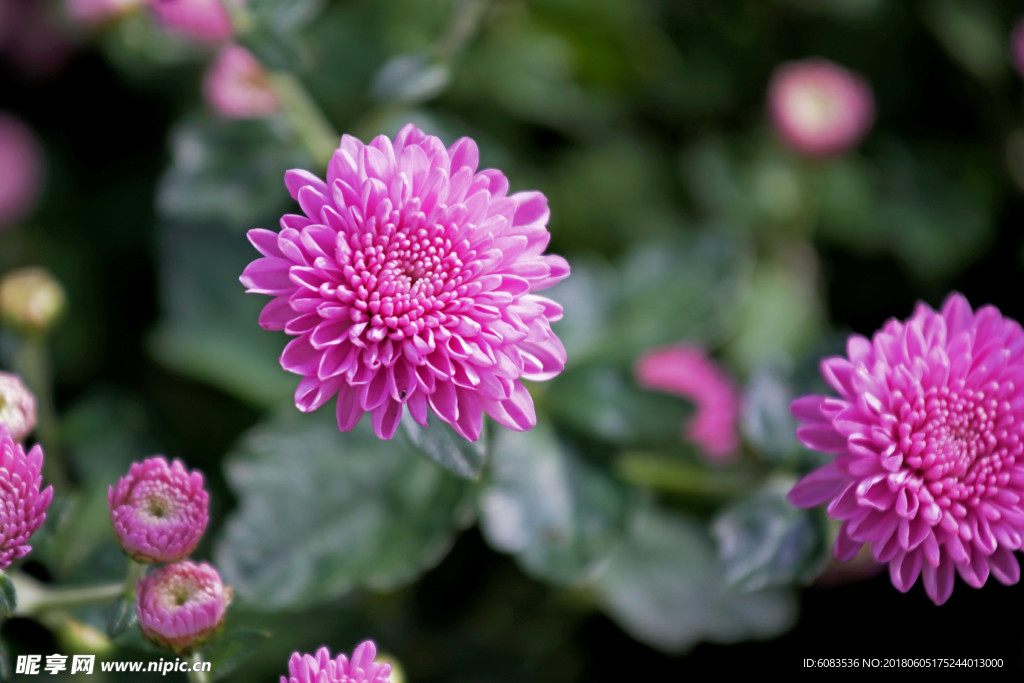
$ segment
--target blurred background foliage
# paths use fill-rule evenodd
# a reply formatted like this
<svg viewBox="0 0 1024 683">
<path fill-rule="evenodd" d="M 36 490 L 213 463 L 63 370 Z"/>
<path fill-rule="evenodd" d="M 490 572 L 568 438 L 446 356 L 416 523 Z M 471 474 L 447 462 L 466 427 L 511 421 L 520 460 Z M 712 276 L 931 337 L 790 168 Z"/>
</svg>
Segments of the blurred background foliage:
<svg viewBox="0 0 1024 683">
<path fill-rule="evenodd" d="M 825 573 L 833 531 L 820 511 L 796 510 L 783 497 L 797 477 L 820 460 L 797 444 L 787 405 L 794 396 L 823 390 L 817 359 L 841 351 L 847 332 L 872 333 L 888 316 L 906 317 L 917 299 L 937 306 L 952 289 L 1021 320 L 1024 92 L 1008 54 L 1017 7 L 994 0 L 715 0 L 250 0 L 255 27 L 241 39 L 271 69 L 296 75 L 335 129 L 367 140 L 410 121 L 449 142 L 468 134 L 480 144 L 483 167 L 502 168 L 515 190 L 540 189 L 550 198 L 552 250 L 569 258 L 573 276 L 550 293 L 567 311 L 555 328 L 569 351 L 569 366 L 558 379 L 532 386 L 540 424 L 528 435 L 491 429 L 480 447 L 468 446 L 439 424 L 380 443 L 364 424 L 351 434 L 337 433 L 331 408 L 301 416 L 290 403 L 295 380 L 276 364 L 285 337 L 257 328 L 262 298 L 244 295 L 237 276 L 256 255 L 243 236 L 250 227 L 275 228 L 281 213 L 296 211 L 281 182 L 285 168 L 325 169 L 288 114 L 252 121 L 220 120 L 202 101 L 199 83 L 213 49 L 166 34 L 144 10 L 97 31 L 72 23 L 59 2 L 46 6 L 66 45 L 60 64 L 40 75 L 0 45 L 0 107 L 29 123 L 45 148 L 47 171 L 44 199 L 25 223 L 0 235 L 0 270 L 37 263 L 53 271 L 69 290 L 68 318 L 52 340 L 60 441 L 75 488 L 64 491 L 25 569 L 42 580 L 78 584 L 122 578 L 124 567 L 107 519 L 105 490 L 133 461 L 159 451 L 205 471 L 212 491 L 214 519 L 197 556 L 213 560 L 236 591 L 228 632 L 264 631 L 272 634 L 228 679 L 276 682 L 293 650 L 347 650 L 367 636 L 404 664 L 410 681 L 564 681 L 681 675 L 690 665 L 726 668 L 741 660 L 792 669 L 805 657 L 1001 656 L 1015 670 L 1024 664 L 1024 626 L 1004 618 L 1024 605 L 1018 587 L 959 591 L 939 610 L 916 588 L 904 597 L 869 569 Z M 765 90 L 780 62 L 820 56 L 862 73 L 875 93 L 877 121 L 860 148 L 835 160 L 804 160 L 776 139 L 765 113 Z M 693 408 L 687 401 L 638 388 L 630 368 L 645 350 L 685 340 L 713 352 L 742 387 L 742 454 L 728 465 L 708 464 L 679 433 Z M 0 630 L 10 652 L 72 652 L 60 633 L 17 618 Z M 107 614 L 97 608 L 77 616 L 102 630 Z M 117 638 L 126 653 L 145 646 L 131 631 Z M 0 356 L 10 368 L 15 342 L 3 337 Z"/>
</svg>

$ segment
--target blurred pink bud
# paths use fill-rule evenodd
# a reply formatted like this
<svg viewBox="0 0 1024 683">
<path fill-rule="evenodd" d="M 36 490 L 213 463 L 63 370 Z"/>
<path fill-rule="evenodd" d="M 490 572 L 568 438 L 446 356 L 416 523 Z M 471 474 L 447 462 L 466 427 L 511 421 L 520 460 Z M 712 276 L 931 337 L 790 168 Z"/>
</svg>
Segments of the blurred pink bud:
<svg viewBox="0 0 1024 683">
<path fill-rule="evenodd" d="M 710 460 L 727 460 L 734 456 L 738 448 L 737 422 L 740 404 L 737 390 L 732 380 L 698 346 L 678 345 L 651 351 L 640 358 L 634 368 L 635 379 L 641 387 L 676 395 L 692 401 L 696 407 L 696 415 L 684 426 L 684 437 L 696 444 Z"/>
<path fill-rule="evenodd" d="M 768 91 L 768 107 L 773 124 L 780 137 L 795 150 L 808 156 L 821 157 L 841 154 L 859 143 L 874 121 L 874 100 L 869 86 L 863 78 L 831 62 L 821 59 L 809 59 L 780 65 L 772 76 Z"/>
<path fill-rule="evenodd" d="M 1019 73 L 1024 77 L 1024 16 L 1016 22 L 1011 35 L 1011 56 L 1013 64 Z"/>
<path fill-rule="evenodd" d="M 278 111 L 280 104 L 263 67 L 247 49 L 233 45 L 224 49 L 210 66 L 205 76 L 203 86 L 205 98 L 211 108 L 222 116 L 230 118 L 259 118 L 268 116 Z"/>
<path fill-rule="evenodd" d="M 160 23 L 169 30 L 201 42 L 218 43 L 229 40 L 234 33 L 231 18 L 224 0 L 148 0 Z M 229 1 L 242 2 L 242 0 L 230 0 Z"/>
<path fill-rule="evenodd" d="M 28 389 L 19 376 L 13 374 L 0 372 L 0 423 L 8 427 L 14 440 L 22 442 L 35 427 L 36 423 L 36 403 L 34 395 Z"/>
<path fill-rule="evenodd" d="M 41 192 L 43 176 L 43 165 L 41 151 L 30 129 L 17 118 L 9 114 L 0 112 L 0 229 L 12 226 L 22 220 L 35 206 Z"/>
</svg>

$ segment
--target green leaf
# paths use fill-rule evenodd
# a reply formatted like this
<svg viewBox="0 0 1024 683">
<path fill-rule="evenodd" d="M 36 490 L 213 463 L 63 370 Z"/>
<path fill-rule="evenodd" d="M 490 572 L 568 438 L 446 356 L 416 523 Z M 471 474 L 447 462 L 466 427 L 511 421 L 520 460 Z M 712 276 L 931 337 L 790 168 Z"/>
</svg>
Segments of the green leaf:
<svg viewBox="0 0 1024 683">
<path fill-rule="evenodd" d="M 258 324 L 259 311 L 269 301 L 268 297 L 246 294 L 237 279 L 247 264 L 259 255 L 241 235 L 227 233 L 210 225 L 167 224 L 160 233 L 161 270 L 160 277 L 164 317 L 150 340 L 152 352 L 165 366 L 201 381 L 206 381 L 246 401 L 265 406 L 281 402 L 293 391 L 297 380 L 279 367 L 277 360 L 287 340 L 284 335 L 261 330 Z"/>
<path fill-rule="evenodd" d="M 239 35 L 239 42 L 245 47 L 263 64 L 273 70 L 300 72 L 304 70 L 311 61 L 303 43 L 299 37 L 292 33 L 283 31 L 272 25 L 257 23 Z"/>
<path fill-rule="evenodd" d="M 449 425 L 436 418 L 428 421 L 428 427 L 421 427 L 407 412 L 402 419 L 403 433 L 413 448 L 429 459 L 462 478 L 475 480 L 479 478 L 486 456 L 486 430 L 477 442 L 471 442 L 456 434 Z"/>
<path fill-rule="evenodd" d="M 740 590 L 754 591 L 769 587 L 808 582 L 818 575 L 828 558 L 828 531 L 823 517 L 819 511 L 796 508 L 786 498 L 787 486 L 773 486 L 722 510 L 713 522 L 712 532 L 719 546 L 719 554 L 724 570 L 724 581 Z"/>
<path fill-rule="evenodd" d="M 160 181 L 157 198 L 158 211 L 162 219 L 187 223 L 208 222 L 211 229 L 226 227 L 239 231 L 267 223 L 275 224 L 289 199 L 283 180 L 285 169 L 306 165 L 307 158 L 293 138 L 292 128 L 284 120 L 229 121 L 202 116 L 192 116 L 177 124 L 171 132 L 171 162 Z"/>
<path fill-rule="evenodd" d="M 252 19 L 261 24 L 273 26 L 278 30 L 285 33 L 290 33 L 298 31 L 310 24 L 320 15 L 326 4 L 325 0 L 249 0 L 245 7 Z"/>
<path fill-rule="evenodd" d="M 0 612 L 9 617 L 14 614 L 17 604 L 17 593 L 12 579 L 2 571 L 0 571 Z"/>
<path fill-rule="evenodd" d="M 596 437 L 613 443 L 642 444 L 677 443 L 684 423 L 693 413 L 692 404 L 680 398 L 638 388 L 624 370 L 598 365 L 590 365 L 569 370 L 549 385 L 543 399 L 544 408 L 553 416 L 590 437 Z"/>
<path fill-rule="evenodd" d="M 385 442 L 375 437 L 366 419 L 350 433 L 338 433 L 333 410 L 305 416 L 291 411 L 250 429 L 227 460 L 225 474 L 238 499 L 238 506 L 228 519 L 213 553 L 227 583 L 233 585 L 240 601 L 258 609 L 297 608 L 323 603 L 359 586 L 386 591 L 410 582 L 445 556 L 458 526 L 468 521 L 467 485 L 422 457 L 402 441 Z"/>
<path fill-rule="evenodd" d="M 775 589 L 743 594 L 728 587 L 723 581 L 712 544 L 702 526 L 689 518 L 653 507 L 637 510 L 632 521 L 630 534 L 611 557 L 607 566 L 595 579 L 593 587 L 607 612 L 633 637 L 666 652 L 682 653 L 702 641 L 732 643 L 751 638 L 770 638 L 790 628 L 798 615 L 791 592 Z"/>
<path fill-rule="evenodd" d="M 607 555 L 624 531 L 626 515 L 626 493 L 623 487 L 603 471 L 562 446 L 550 428 L 539 426 L 527 433 L 504 431 L 496 437 L 489 479 L 479 495 L 481 531 L 492 547 L 514 555 L 525 571 L 533 576 L 557 583 L 576 583 Z"/>
<path fill-rule="evenodd" d="M 120 597 L 112 604 L 109 613 L 106 628 L 107 633 L 111 638 L 115 638 L 129 630 L 137 621 L 137 617 L 134 591 L 129 595 Z"/>
<path fill-rule="evenodd" d="M 236 629 L 218 638 L 214 643 L 203 650 L 203 660 L 211 663 L 211 668 L 214 680 L 221 680 L 231 673 L 260 647 L 270 637 L 270 633 L 253 629 Z"/>
<path fill-rule="evenodd" d="M 926 22 L 952 58 L 974 75 L 983 80 L 993 81 L 1005 68 L 1006 62 L 1004 39 L 1004 30 L 991 8 L 977 1 L 945 0 L 934 0 L 924 5 Z"/>
<path fill-rule="evenodd" d="M 451 78 L 449 68 L 444 64 L 428 60 L 421 54 L 403 54 L 394 57 L 382 66 L 374 78 L 371 88 L 375 97 L 386 102 L 400 102 L 406 104 L 419 103 L 433 98 L 442 93 L 449 83 Z"/>
<path fill-rule="evenodd" d="M 740 426 L 744 438 L 766 460 L 773 463 L 785 462 L 801 451 L 801 446 L 795 435 L 798 423 L 788 408 L 795 397 L 794 392 L 788 381 L 788 373 L 777 365 L 769 363 L 759 368 L 750 381 L 744 396 Z"/>
</svg>

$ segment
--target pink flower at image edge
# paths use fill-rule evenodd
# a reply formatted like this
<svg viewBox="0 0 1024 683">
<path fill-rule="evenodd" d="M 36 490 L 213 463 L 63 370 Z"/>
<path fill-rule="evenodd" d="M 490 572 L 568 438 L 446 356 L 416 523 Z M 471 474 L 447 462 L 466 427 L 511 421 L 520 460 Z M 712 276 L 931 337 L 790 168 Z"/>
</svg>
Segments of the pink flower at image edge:
<svg viewBox="0 0 1024 683">
<path fill-rule="evenodd" d="M 906 323 L 891 319 L 870 339 L 854 334 L 847 343 L 847 356 L 826 359 L 821 364 L 822 374 L 839 396 L 806 396 L 793 402 L 792 413 L 805 425 L 796 430 L 800 440 L 811 449 L 836 455 L 834 461 L 805 476 L 789 493 L 791 503 L 805 508 L 827 503 L 829 516 L 842 522 L 835 547 L 835 556 L 844 561 L 854 558 L 862 544 L 870 544 L 875 560 L 888 564 L 892 583 L 906 593 L 920 576 L 929 597 L 938 605 L 950 598 L 956 573 L 970 586 L 981 587 L 991 575 L 1008 586 L 1018 581 L 1021 573 L 1015 554 L 1024 539 L 1024 337 L 1021 326 L 990 305 L 973 312 L 965 297 L 953 293 L 938 312 L 921 303 Z"/>
<path fill-rule="evenodd" d="M 322 647 L 313 655 L 294 652 L 289 661 L 289 675 L 280 677 L 280 683 L 390 683 L 391 664 L 375 662 L 376 648 L 374 642 L 368 640 L 357 646 L 350 661 L 343 653 L 332 659 L 328 648 Z"/>
<path fill-rule="evenodd" d="M 695 404 L 696 414 L 684 426 L 683 437 L 696 444 L 710 460 L 727 460 L 734 456 L 738 448 L 737 420 L 740 408 L 740 400 L 734 383 L 699 346 L 678 345 L 649 351 L 635 363 L 634 372 L 638 386 L 687 398 Z"/>
<path fill-rule="evenodd" d="M 242 2 L 242 0 L 149 0 L 150 5 L 159 22 L 168 30 L 198 41 L 212 43 L 223 42 L 230 39 L 234 33 L 231 17 L 224 3 L 228 1 Z"/>
<path fill-rule="evenodd" d="M 0 230 L 16 224 L 28 215 L 35 206 L 41 193 L 43 180 L 43 168 L 42 153 L 31 130 L 20 120 L 12 115 L 0 111 L 0 178 L 4 179 L 0 184 Z"/>
<path fill-rule="evenodd" d="M 37 445 L 26 453 L 23 447 L 14 440 L 8 427 L 0 423 L 0 571 L 8 568 L 14 560 L 27 555 L 31 549 L 28 541 L 44 522 L 53 494 L 52 486 L 42 489 L 42 469 L 44 457 L 41 447 Z"/>
<path fill-rule="evenodd" d="M 562 317 L 562 306 L 535 293 L 552 286 L 570 274 L 564 257 L 543 254 L 549 240 L 547 199 L 539 192 L 508 193 L 508 181 L 499 170 L 477 171 L 480 156 L 475 142 L 464 137 L 449 147 L 407 124 L 393 140 L 380 135 L 368 145 L 346 135 L 329 163 L 326 182 L 306 171 L 289 170 L 284 181 L 305 214 L 283 216 L 281 233 L 252 229 L 248 238 L 263 256 L 249 265 L 240 278 L 249 292 L 273 296 L 259 318 L 266 330 L 283 330 L 294 337 L 279 359 L 283 368 L 302 377 L 295 394 L 296 407 L 310 412 L 336 396 L 338 429 L 348 432 L 369 411 L 376 436 L 391 439 L 406 407 L 414 420 L 425 427 L 430 410 L 467 440 L 479 438 L 484 412 L 509 429 L 528 430 L 537 423 L 532 398 L 520 380 L 548 380 L 563 371 L 566 352 L 550 325 Z"/>
</svg>

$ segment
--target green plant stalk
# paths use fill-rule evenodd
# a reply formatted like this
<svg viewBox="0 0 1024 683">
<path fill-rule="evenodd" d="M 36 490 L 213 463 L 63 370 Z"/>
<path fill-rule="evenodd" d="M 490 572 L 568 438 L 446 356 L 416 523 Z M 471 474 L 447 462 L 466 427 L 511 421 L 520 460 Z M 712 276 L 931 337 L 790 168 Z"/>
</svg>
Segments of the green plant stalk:
<svg viewBox="0 0 1024 683">
<path fill-rule="evenodd" d="M 634 451 L 625 453 L 615 462 L 615 470 L 624 481 L 666 493 L 688 497 L 727 498 L 749 490 L 756 482 L 750 473 L 732 470 L 714 470 L 702 465 L 685 462 L 655 453 Z"/>
<path fill-rule="evenodd" d="M 187 673 L 189 681 L 193 683 L 210 683 L 210 676 L 197 665 L 203 662 L 200 652 L 197 651 L 190 655 L 189 659 L 192 665 Z"/>
<path fill-rule="evenodd" d="M 44 465 L 44 478 L 59 491 L 66 493 L 68 489 L 68 479 L 65 462 L 60 449 L 59 438 L 59 427 L 52 392 L 52 383 L 49 354 L 46 337 L 35 335 L 23 335 L 15 356 L 15 367 L 35 396 L 37 407 L 37 421 L 36 434 L 45 452 Z"/>
<path fill-rule="evenodd" d="M 47 612 L 101 604 L 113 601 L 122 595 L 125 586 L 122 582 L 75 588 L 51 588 L 21 573 L 12 572 L 8 574 L 15 586 L 18 596 L 18 603 L 13 615 L 21 617 L 37 617 Z"/>
<path fill-rule="evenodd" d="M 286 115 L 294 130 L 315 163 L 326 166 L 338 145 L 339 137 L 301 81 L 292 73 L 285 71 L 272 71 L 268 77 Z"/>
</svg>

